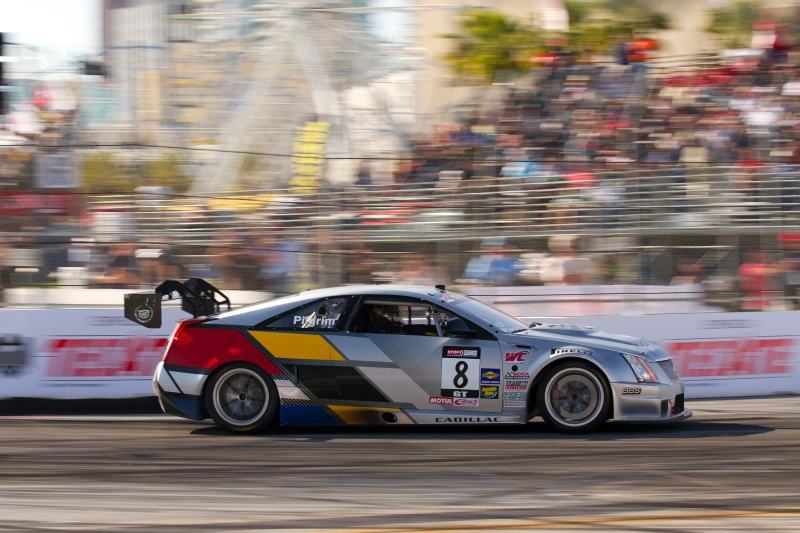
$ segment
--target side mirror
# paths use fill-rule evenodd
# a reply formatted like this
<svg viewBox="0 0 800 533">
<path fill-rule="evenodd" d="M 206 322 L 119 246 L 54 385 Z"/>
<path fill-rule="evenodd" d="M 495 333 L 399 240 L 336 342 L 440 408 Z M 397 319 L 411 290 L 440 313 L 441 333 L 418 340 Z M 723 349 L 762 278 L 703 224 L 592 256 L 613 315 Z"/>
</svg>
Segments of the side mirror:
<svg viewBox="0 0 800 533">
<path fill-rule="evenodd" d="M 444 329 L 445 336 L 450 337 L 470 338 L 475 336 L 476 331 L 472 329 L 464 319 L 460 318 L 454 318 L 447 323 Z"/>
</svg>

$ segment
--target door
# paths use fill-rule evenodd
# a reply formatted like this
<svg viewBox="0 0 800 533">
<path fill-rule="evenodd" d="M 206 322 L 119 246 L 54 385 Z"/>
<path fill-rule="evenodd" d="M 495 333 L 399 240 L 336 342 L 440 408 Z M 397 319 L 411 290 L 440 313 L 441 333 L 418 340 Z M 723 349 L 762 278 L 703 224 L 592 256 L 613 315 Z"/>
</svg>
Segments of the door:
<svg viewBox="0 0 800 533">
<path fill-rule="evenodd" d="M 347 327 L 348 332 L 327 335 L 328 340 L 350 359 L 358 358 L 363 362 L 357 367 L 390 401 L 404 408 L 420 409 L 498 412 L 502 410 L 500 383 L 501 360 L 500 345 L 493 336 L 453 313 L 425 300 L 387 296 L 368 296 L 363 298 Z"/>
</svg>

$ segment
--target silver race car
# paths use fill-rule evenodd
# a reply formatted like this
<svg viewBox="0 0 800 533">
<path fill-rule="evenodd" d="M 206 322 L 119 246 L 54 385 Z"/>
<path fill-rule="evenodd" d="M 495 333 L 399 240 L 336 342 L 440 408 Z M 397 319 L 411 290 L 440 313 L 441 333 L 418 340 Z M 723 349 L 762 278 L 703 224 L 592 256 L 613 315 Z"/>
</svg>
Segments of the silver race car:
<svg viewBox="0 0 800 533">
<path fill-rule="evenodd" d="M 310 291 L 208 316 L 199 316 L 219 311 L 225 296 L 202 280 L 163 283 L 155 293 L 126 295 L 126 317 L 147 326 L 160 319 L 160 300 L 174 289 L 182 294 L 184 309 L 199 317 L 177 323 L 163 359 L 157 366 L 153 385 L 165 412 L 196 420 L 211 418 L 219 425 L 235 432 L 256 432 L 277 423 L 289 425 L 509 424 L 525 424 L 538 415 L 554 428 L 567 432 L 586 432 L 606 422 L 674 422 L 692 416 L 684 406 L 684 388 L 667 353 L 658 346 L 641 339 L 599 332 L 587 327 L 525 323 L 490 306 L 439 286 L 435 288 L 391 285 L 348 286 Z"/>
</svg>

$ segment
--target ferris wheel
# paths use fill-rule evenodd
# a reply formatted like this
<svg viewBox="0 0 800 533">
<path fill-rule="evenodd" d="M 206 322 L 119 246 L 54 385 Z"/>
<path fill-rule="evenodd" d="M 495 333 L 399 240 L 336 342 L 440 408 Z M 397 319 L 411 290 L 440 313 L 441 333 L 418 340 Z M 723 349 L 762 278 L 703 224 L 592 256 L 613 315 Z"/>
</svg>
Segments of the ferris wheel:
<svg viewBox="0 0 800 533">
<path fill-rule="evenodd" d="M 414 60 L 403 46 L 383 40 L 372 31 L 370 17 L 391 7 L 370 6 L 366 1 L 266 2 L 233 9 L 242 2 L 205 2 L 200 10 L 174 16 L 175 24 L 194 26 L 191 60 L 202 59 L 211 73 L 203 121 L 178 132 L 191 143 L 191 136 L 202 138 L 205 144 L 196 153 L 198 172 L 191 191 L 198 193 L 229 191 L 239 188 L 316 187 L 322 179 L 336 183 L 350 181 L 359 162 L 354 158 L 393 155 L 403 148 L 404 130 L 401 117 L 412 113 L 397 112 L 412 91 Z"/>
</svg>

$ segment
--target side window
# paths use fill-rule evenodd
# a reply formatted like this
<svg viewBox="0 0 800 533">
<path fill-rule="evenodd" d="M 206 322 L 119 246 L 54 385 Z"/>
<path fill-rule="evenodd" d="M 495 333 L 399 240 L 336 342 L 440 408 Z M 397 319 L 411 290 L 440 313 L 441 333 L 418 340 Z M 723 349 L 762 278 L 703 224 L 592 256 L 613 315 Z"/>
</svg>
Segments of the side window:
<svg viewBox="0 0 800 533">
<path fill-rule="evenodd" d="M 386 298 L 366 298 L 361 304 L 351 327 L 352 332 L 432 336 L 443 336 L 443 327 L 450 320 L 457 318 L 451 313 L 428 302 Z"/>
<path fill-rule="evenodd" d="M 263 324 L 260 329 L 308 330 L 336 331 L 344 322 L 346 309 L 350 299 L 346 297 L 335 297 L 316 301 L 288 312 Z"/>
</svg>

